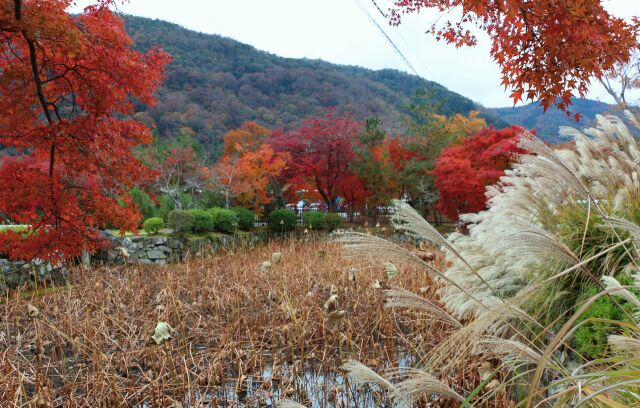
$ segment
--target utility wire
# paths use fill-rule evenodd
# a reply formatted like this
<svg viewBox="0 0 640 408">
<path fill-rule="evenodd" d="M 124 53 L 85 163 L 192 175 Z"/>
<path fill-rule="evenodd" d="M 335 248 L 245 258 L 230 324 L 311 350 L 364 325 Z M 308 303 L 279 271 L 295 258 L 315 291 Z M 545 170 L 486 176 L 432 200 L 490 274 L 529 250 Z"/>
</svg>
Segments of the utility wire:
<svg viewBox="0 0 640 408">
<path fill-rule="evenodd" d="M 372 0 L 372 2 L 377 9 L 384 18 L 387 19 L 387 14 L 382 11 L 382 10 L 378 5 L 376 1 L 377 0 Z"/>
<path fill-rule="evenodd" d="M 360 0 L 356 0 L 356 2 L 361 11 L 372 21 L 380 32 L 394 49 L 396 52 L 410 69 L 416 76 L 420 76 L 420 75 L 410 62 L 387 34 L 384 30 L 378 23 L 375 19 L 363 5 Z M 381 12 L 379 8 L 377 9 Z"/>
<path fill-rule="evenodd" d="M 415 51 L 412 48 L 399 31 L 396 33 L 405 46 L 412 54 L 415 60 L 417 60 L 420 65 L 424 70 L 424 72 L 428 75 L 429 79 L 434 77 L 430 71 L 430 70 Z M 388 14 L 385 13 L 378 4 L 376 0 L 371 0 L 373 4 L 380 14 L 385 20 L 388 20 Z"/>
</svg>

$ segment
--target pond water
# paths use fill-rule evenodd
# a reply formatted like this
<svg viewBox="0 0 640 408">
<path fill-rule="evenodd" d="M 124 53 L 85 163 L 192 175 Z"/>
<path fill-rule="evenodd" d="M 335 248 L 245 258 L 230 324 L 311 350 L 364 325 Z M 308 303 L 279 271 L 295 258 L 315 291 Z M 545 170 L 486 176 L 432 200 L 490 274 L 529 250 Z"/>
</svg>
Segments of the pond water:
<svg viewBox="0 0 640 408">
<path fill-rule="evenodd" d="M 218 392 L 207 395 L 194 395 L 185 399 L 185 406 L 203 405 L 225 407 L 275 407 L 280 400 L 289 399 L 297 402 L 309 408 L 342 407 L 380 408 L 393 406 L 377 386 L 360 386 L 350 383 L 348 379 L 340 369 L 329 369 L 308 365 L 301 370 L 296 369 L 293 365 L 285 364 L 277 367 L 266 367 L 260 374 L 243 377 L 243 381 L 227 381 L 224 387 L 220 387 Z M 405 354 L 392 368 L 407 367 L 415 364 L 414 359 Z M 392 367 L 387 365 L 383 370 Z"/>
</svg>

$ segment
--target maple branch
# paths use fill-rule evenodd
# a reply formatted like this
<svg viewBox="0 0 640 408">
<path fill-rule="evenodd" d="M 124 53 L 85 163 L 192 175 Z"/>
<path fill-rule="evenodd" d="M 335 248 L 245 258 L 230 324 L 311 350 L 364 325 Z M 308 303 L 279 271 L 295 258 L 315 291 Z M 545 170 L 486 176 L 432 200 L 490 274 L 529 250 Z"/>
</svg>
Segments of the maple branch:
<svg viewBox="0 0 640 408">
<path fill-rule="evenodd" d="M 29 50 L 29 56 L 32 73 L 36 88 L 36 93 L 47 120 L 50 125 L 53 124 L 53 120 L 49 111 L 49 104 L 44 94 L 41 80 L 39 75 L 39 71 L 37 63 L 37 57 L 36 42 L 30 37 L 25 29 L 21 30 L 21 32 L 27 43 Z M 55 161 L 55 153 L 56 145 L 53 141 L 50 150 L 49 177 L 53 176 L 54 165 Z M 14 0 L 14 5 L 15 17 L 17 21 L 21 21 L 22 17 L 22 0 Z"/>
<path fill-rule="evenodd" d="M 73 67 L 67 66 L 65 66 L 65 70 L 61 74 L 51 77 L 47 79 L 42 82 L 44 84 L 65 78 L 68 73 L 72 71 L 75 71 L 78 66 L 77 62 Z"/>
<path fill-rule="evenodd" d="M 18 22 L 19 21 L 21 20 L 22 12 L 22 0 L 14 0 L 14 8 L 15 18 Z"/>
<path fill-rule="evenodd" d="M 50 125 L 54 122 L 48 108 L 49 105 L 43 92 L 41 81 L 39 77 L 37 65 L 35 41 L 27 38 L 26 33 L 23 32 L 29 48 L 30 60 L 36 87 L 36 92 L 48 122 Z M 53 176 L 54 165 L 55 161 L 55 151 L 56 147 L 55 142 L 52 141 L 50 152 L 49 177 Z"/>
<path fill-rule="evenodd" d="M 1 218 L 4 222 L 8 223 L 10 223 L 13 221 L 10 218 L 1 212 L 0 213 L 0 220 Z"/>
<path fill-rule="evenodd" d="M 612 96 L 617 104 L 622 107 L 626 107 L 626 102 L 624 98 L 625 87 L 624 86 L 620 94 L 614 90 L 613 86 L 610 81 L 608 77 L 603 77 L 598 80 L 603 86 L 608 93 Z"/>
<path fill-rule="evenodd" d="M 522 6 L 520 6 L 519 9 L 521 13 L 524 24 L 527 30 L 527 31 L 531 32 L 532 36 L 533 41 L 537 40 L 537 37 L 535 31 L 531 26 L 528 19 L 528 11 Z"/>
</svg>

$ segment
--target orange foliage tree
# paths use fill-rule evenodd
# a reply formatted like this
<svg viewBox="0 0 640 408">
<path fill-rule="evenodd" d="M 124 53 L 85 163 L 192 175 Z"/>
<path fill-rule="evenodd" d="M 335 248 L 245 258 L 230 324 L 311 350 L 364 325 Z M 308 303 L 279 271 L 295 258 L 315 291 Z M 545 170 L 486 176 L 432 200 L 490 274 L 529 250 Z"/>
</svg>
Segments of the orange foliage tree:
<svg viewBox="0 0 640 408">
<path fill-rule="evenodd" d="M 273 195 L 269 190 L 285 168 L 288 157 L 286 153 L 276 152 L 268 145 L 264 143 L 272 134 L 271 130 L 253 122 L 247 122 L 237 129 L 230 130 L 223 136 L 223 155 L 215 168 L 219 184 L 224 185 L 227 207 L 231 206 L 232 200 L 235 204 L 251 208 L 257 212 L 261 212 L 264 205 L 270 204 L 273 200 Z"/>
<path fill-rule="evenodd" d="M 223 156 L 231 156 L 235 154 L 252 151 L 256 151 L 272 133 L 271 130 L 254 122 L 245 122 L 240 128 L 230 130 L 223 136 Z"/>
<path fill-rule="evenodd" d="M 232 155 L 224 156 L 216 166 L 219 182 L 227 187 L 227 197 L 233 196 L 233 201 L 238 205 L 253 209 L 257 214 L 262 211 L 263 206 L 270 204 L 273 200 L 273 194 L 269 192 L 269 187 L 280 175 L 285 168 L 288 157 L 286 153 L 276 153 L 268 144 L 262 144 L 254 151 L 247 151 L 237 158 Z"/>
<path fill-rule="evenodd" d="M 15 258 L 61 259 L 79 255 L 82 250 L 95 251 L 106 243 L 98 230 L 108 226 L 126 230 L 135 230 L 140 218 L 126 191 L 144 176 L 145 169 L 130 151 L 135 145 L 152 141 L 149 129 L 125 116 L 133 113 L 133 99 L 148 104 L 155 102 L 152 93 L 160 84 L 169 56 L 160 49 L 153 49 L 146 53 L 137 52 L 125 31 L 123 20 L 109 9 L 113 1 L 101 0 L 74 17 L 66 12 L 73 0 L 38 1 L 32 0 L 0 0 L 0 144 L 17 149 L 21 154 L 16 158 L 4 158 L 0 164 L 0 215 L 8 220 L 29 225 L 28 231 L 0 233 L 0 252 Z"/>
<path fill-rule="evenodd" d="M 602 0 L 395 0 L 390 14 L 392 24 L 400 24 L 402 14 L 419 12 L 424 9 L 435 9 L 442 13 L 456 9 L 462 12 L 458 21 L 446 21 L 443 26 L 435 22 L 429 29 L 437 38 L 459 46 L 476 44 L 477 40 L 471 31 L 472 27 L 479 28 L 489 34 L 492 44 L 490 54 L 502 69 L 502 84 L 512 89 L 511 97 L 516 102 L 525 99 L 540 102 L 545 109 L 555 104 L 561 109 L 566 109 L 574 96 L 584 96 L 593 77 L 600 78 L 618 64 L 629 62 L 631 50 L 637 49 L 636 36 L 639 23 L 635 16 L 632 23 L 613 16 L 604 9 Z"/>
</svg>

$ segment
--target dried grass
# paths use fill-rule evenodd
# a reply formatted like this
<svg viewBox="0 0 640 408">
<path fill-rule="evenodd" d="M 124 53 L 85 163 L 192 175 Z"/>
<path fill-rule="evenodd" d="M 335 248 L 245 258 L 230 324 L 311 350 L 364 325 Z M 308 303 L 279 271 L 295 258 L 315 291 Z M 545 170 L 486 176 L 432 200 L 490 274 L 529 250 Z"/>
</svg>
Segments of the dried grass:
<svg viewBox="0 0 640 408">
<path fill-rule="evenodd" d="M 54 291 L 41 296 L 13 293 L 0 304 L 0 407 L 32 405 L 59 406 L 203 406 L 272 404 L 281 399 L 294 398 L 304 403 L 311 397 L 300 383 L 301 376 L 310 368 L 329 380 L 343 362 L 352 357 L 378 368 L 397 364 L 398 350 L 406 350 L 413 344 L 433 345 L 446 330 L 436 323 L 419 318 L 416 311 L 384 311 L 381 292 L 370 287 L 375 280 L 385 281 L 385 266 L 368 266 L 354 261 L 345 262 L 337 244 L 289 241 L 254 249 L 241 249 L 209 259 L 192 260 L 185 264 L 162 267 L 131 266 L 72 271 L 73 289 Z M 431 283 L 412 263 L 398 262 L 400 272 L 393 283 L 415 292 Z M 326 387 L 319 397 L 321 405 L 331 400 L 352 406 L 354 397 L 346 390 L 339 391 Z M 329 317 L 323 306 L 333 293 L 344 313 L 339 320 Z M 171 337 L 158 345 L 151 337 L 161 321 L 169 324 Z M 281 251 L 281 260 L 268 269 L 261 269 L 261 263 Z M 433 333 L 427 342 L 421 333 Z"/>
</svg>

